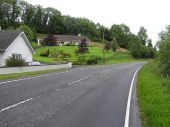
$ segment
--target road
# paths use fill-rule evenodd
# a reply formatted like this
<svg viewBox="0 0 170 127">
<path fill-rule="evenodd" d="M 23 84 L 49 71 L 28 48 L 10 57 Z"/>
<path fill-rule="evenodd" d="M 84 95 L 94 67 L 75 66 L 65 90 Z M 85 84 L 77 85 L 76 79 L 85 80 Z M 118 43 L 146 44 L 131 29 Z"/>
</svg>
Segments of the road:
<svg viewBox="0 0 170 127">
<path fill-rule="evenodd" d="M 66 72 L 54 73 L 41 75 L 19 79 L 0 81 L 0 127 L 125 127 L 125 120 L 127 109 L 127 103 L 129 94 L 129 90 L 131 86 L 132 80 L 136 71 L 145 63 L 141 62 L 134 62 L 132 63 L 125 63 L 110 65 L 95 66 L 85 67 L 73 68 Z M 140 122 L 138 118 L 138 112 L 136 104 L 135 85 L 132 92 L 132 98 L 130 102 L 131 105 L 130 110 L 130 115 L 128 120 L 130 127 L 140 127 Z"/>
</svg>

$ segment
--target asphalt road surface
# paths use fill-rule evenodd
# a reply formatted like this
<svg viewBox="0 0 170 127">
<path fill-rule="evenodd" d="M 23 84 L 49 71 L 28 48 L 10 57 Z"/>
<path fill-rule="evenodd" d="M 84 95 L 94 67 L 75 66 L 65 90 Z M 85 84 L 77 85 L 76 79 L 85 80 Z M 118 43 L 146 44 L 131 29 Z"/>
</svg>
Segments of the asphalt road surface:
<svg viewBox="0 0 170 127">
<path fill-rule="evenodd" d="M 73 68 L 66 72 L 54 73 L 19 79 L 0 81 L 0 127 L 125 127 L 125 120 L 127 109 L 127 105 L 130 87 L 135 73 L 144 63 L 142 62 L 135 62 L 131 63 L 126 63 L 111 65 L 96 66 Z M 140 127 L 140 123 L 136 101 L 135 88 L 134 84 L 130 104 L 131 104 L 130 109 L 129 122 L 126 127 Z"/>
</svg>

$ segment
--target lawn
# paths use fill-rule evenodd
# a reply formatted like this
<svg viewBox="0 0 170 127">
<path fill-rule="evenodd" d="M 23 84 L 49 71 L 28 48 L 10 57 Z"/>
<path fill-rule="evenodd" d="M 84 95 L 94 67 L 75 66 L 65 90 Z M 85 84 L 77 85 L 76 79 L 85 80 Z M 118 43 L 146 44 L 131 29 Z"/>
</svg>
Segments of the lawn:
<svg viewBox="0 0 170 127">
<path fill-rule="evenodd" d="M 54 62 L 55 60 L 54 58 L 44 57 L 40 56 L 40 53 L 44 51 L 47 51 L 49 49 L 51 51 L 55 49 L 58 51 L 62 50 L 66 53 L 72 54 L 71 55 L 71 57 L 67 60 L 72 61 L 76 61 L 77 59 L 77 55 L 76 57 L 75 50 L 79 47 L 75 46 L 47 46 L 45 47 L 36 49 L 35 52 L 36 50 L 36 54 L 33 55 L 33 59 L 35 60 L 47 62 Z M 102 48 L 95 46 L 90 46 L 89 49 L 89 53 L 88 53 L 84 56 L 88 57 L 92 55 L 101 56 L 103 56 L 102 49 Z M 114 53 L 110 50 L 111 51 L 105 52 L 105 56 L 108 57 L 112 57 Z"/>
<path fill-rule="evenodd" d="M 139 100 L 139 105 L 141 114 L 142 122 L 144 127 L 170 127 L 170 78 L 167 78 L 161 77 L 159 73 L 158 72 L 158 68 L 155 62 L 151 61 L 153 62 L 151 62 L 143 67 L 140 71 L 138 76 L 137 87 L 137 93 Z"/>
</svg>

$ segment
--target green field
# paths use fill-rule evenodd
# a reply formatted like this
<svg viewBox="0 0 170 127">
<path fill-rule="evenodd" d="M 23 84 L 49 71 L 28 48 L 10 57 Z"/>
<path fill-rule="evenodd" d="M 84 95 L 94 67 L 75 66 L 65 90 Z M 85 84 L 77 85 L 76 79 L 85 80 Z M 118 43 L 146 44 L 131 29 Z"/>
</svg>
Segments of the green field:
<svg viewBox="0 0 170 127">
<path fill-rule="evenodd" d="M 36 52 L 37 53 L 33 55 L 33 59 L 38 61 L 49 62 L 55 62 L 55 59 L 53 58 L 48 57 L 44 57 L 40 56 L 40 53 L 44 51 L 47 51 L 49 49 L 50 51 L 55 50 L 59 51 L 62 50 L 66 53 L 72 54 L 71 55 L 71 56 L 72 57 L 68 58 L 68 61 L 74 62 L 72 61 L 77 61 L 77 57 L 75 53 L 75 50 L 79 47 L 75 46 L 44 46 L 46 47 L 39 48 L 35 50 Z M 112 52 L 111 50 L 109 51 L 105 51 L 105 57 L 107 58 L 111 58 L 110 60 L 105 63 L 107 64 L 108 62 L 108 64 L 120 62 L 126 62 L 135 61 L 136 59 L 134 59 L 130 53 L 130 52 L 126 51 L 128 52 Z M 85 54 L 86 58 L 87 58 L 94 55 L 96 56 L 100 56 L 103 57 L 103 53 L 102 46 L 103 45 L 99 44 L 94 43 L 93 45 L 89 47 L 89 53 Z M 140 59 L 137 59 L 137 61 L 138 60 Z"/>
<path fill-rule="evenodd" d="M 143 126 L 146 127 L 170 127 L 170 78 L 166 78 L 162 77 L 161 76 L 158 72 L 158 67 L 157 67 L 155 62 L 150 62 L 150 63 L 144 66 L 140 71 L 138 76 L 137 87 L 137 92 L 139 100 L 140 110 L 143 123 Z"/>
</svg>

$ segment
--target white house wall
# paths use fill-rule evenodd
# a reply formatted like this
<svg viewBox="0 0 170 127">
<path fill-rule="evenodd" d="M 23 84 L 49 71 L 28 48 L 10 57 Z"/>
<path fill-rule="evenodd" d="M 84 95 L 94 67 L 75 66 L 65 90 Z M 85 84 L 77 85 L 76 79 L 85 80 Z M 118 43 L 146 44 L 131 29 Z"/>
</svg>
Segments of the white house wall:
<svg viewBox="0 0 170 127">
<path fill-rule="evenodd" d="M 2 65 L 3 61 L 2 62 L 3 54 L 0 54 L 0 67 Z"/>
<path fill-rule="evenodd" d="M 5 60 L 11 56 L 12 56 L 13 53 L 20 54 L 22 54 L 22 58 L 25 59 L 26 62 L 28 62 L 32 61 L 32 53 L 28 46 L 27 45 L 22 35 L 19 36 L 15 39 L 13 43 L 11 43 L 11 44 L 5 51 L 2 58 L 1 66 L 4 65 L 5 65 Z"/>
</svg>

